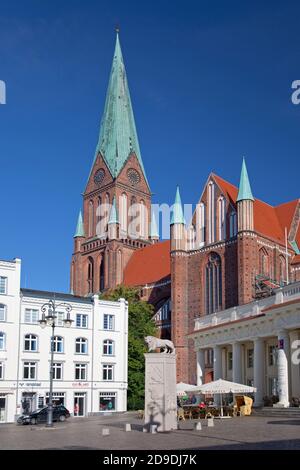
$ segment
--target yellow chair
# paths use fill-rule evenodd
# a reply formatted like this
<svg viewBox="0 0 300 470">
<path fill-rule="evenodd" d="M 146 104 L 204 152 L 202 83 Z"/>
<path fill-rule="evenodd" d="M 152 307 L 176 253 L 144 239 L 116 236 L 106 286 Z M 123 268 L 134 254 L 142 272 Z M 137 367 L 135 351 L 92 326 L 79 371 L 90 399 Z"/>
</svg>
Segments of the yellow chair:
<svg viewBox="0 0 300 470">
<path fill-rule="evenodd" d="M 234 407 L 234 414 L 237 416 L 250 416 L 252 411 L 252 406 L 253 402 L 252 398 L 251 398 L 247 396 L 236 396 L 235 398 L 236 404 Z"/>
</svg>

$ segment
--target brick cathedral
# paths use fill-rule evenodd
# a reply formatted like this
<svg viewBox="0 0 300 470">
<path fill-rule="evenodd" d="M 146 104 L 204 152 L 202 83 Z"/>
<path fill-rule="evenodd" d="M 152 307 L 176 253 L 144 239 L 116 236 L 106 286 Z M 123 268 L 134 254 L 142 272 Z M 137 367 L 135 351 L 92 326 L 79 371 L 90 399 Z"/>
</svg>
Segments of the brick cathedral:
<svg viewBox="0 0 300 470">
<path fill-rule="evenodd" d="M 196 359 L 192 344 L 186 337 L 194 329 L 194 319 L 201 315 L 208 315 L 273 294 L 274 289 L 289 282 L 300 280 L 300 203 L 299 199 L 274 207 L 253 197 L 245 161 L 243 161 L 239 188 L 214 174 L 210 174 L 194 213 L 192 220 L 187 227 L 184 216 L 178 187 L 171 216 L 170 241 L 160 241 L 155 218 L 151 212 L 151 191 L 141 156 L 123 58 L 117 33 L 115 49 L 103 115 L 94 160 L 83 196 L 83 216 L 80 210 L 74 241 L 74 249 L 71 265 L 71 292 L 76 295 L 87 296 L 121 284 L 140 287 L 142 297 L 154 305 L 155 318 L 161 337 L 171 338 L 175 344 L 177 355 L 177 380 L 189 383 L 196 383 Z"/>
</svg>

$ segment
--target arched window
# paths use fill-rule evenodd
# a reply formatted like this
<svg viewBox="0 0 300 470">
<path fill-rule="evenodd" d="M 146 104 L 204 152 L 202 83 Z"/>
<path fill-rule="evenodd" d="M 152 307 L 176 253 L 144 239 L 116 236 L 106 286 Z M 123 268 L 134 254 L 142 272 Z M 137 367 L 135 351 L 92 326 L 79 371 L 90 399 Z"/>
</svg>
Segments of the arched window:
<svg viewBox="0 0 300 470">
<path fill-rule="evenodd" d="M 207 314 L 214 313 L 222 309 L 222 277 L 221 260 L 220 256 L 216 253 L 211 253 L 209 256 L 208 262 L 206 266 L 206 310 Z"/>
<path fill-rule="evenodd" d="M 279 265 L 280 273 L 279 271 L 280 277 L 280 283 L 282 284 L 286 282 L 287 273 L 286 270 L 286 261 L 284 257 L 285 256 L 280 256 L 279 263 L 280 263 Z"/>
<path fill-rule="evenodd" d="M 24 351 L 27 351 L 36 352 L 38 348 L 37 343 L 37 336 L 33 334 L 26 334 L 24 338 Z"/>
<path fill-rule="evenodd" d="M 268 253 L 265 248 L 261 248 L 259 252 L 259 260 L 260 274 L 264 276 L 269 277 L 269 258 Z"/>
<path fill-rule="evenodd" d="M 131 199 L 129 214 L 130 216 L 129 235 L 133 238 L 137 238 L 139 231 L 139 211 L 138 211 L 136 198 L 133 196 Z"/>
<path fill-rule="evenodd" d="M 107 339 L 103 341 L 103 355 L 114 355 L 114 342 L 111 340 Z"/>
<path fill-rule="evenodd" d="M 103 229 L 102 228 L 102 219 L 103 221 L 102 214 L 102 200 L 100 196 L 99 196 L 97 201 L 96 218 L 96 235 L 101 238 Z"/>
<path fill-rule="evenodd" d="M 100 282 L 99 289 L 101 293 L 104 290 L 105 286 L 105 269 L 104 265 L 105 263 L 104 252 L 101 257 L 100 266 L 100 278 L 99 276 Z"/>
<path fill-rule="evenodd" d="M 117 252 L 117 279 L 116 277 L 117 284 L 121 284 L 122 280 L 123 264 L 123 259 L 122 252 L 123 251 L 119 250 Z"/>
<path fill-rule="evenodd" d="M 109 193 L 106 193 L 105 198 L 105 206 L 103 212 L 103 220 L 102 224 L 103 230 L 103 236 L 108 234 L 108 223 L 111 210 L 110 203 L 110 197 Z"/>
<path fill-rule="evenodd" d="M 90 238 L 93 234 L 94 226 L 94 206 L 93 201 L 90 201 L 89 204 L 89 215 L 88 228 L 88 232 Z"/>
<path fill-rule="evenodd" d="M 0 332 L 0 350 L 5 350 L 6 344 L 6 336 L 4 332 Z"/>
<path fill-rule="evenodd" d="M 196 233 L 195 230 L 194 225 L 190 225 L 187 232 L 187 240 L 188 248 L 189 250 L 193 250 L 196 248 L 195 243 L 195 237 Z"/>
<path fill-rule="evenodd" d="M 235 211 L 234 211 L 230 213 L 230 238 L 235 237 L 237 234 L 237 215 Z"/>
<path fill-rule="evenodd" d="M 78 337 L 80 338 L 76 338 L 75 343 L 75 353 L 78 354 L 87 354 L 88 350 L 88 342 L 86 338 Z"/>
<path fill-rule="evenodd" d="M 226 201 L 225 199 L 222 195 L 218 200 L 218 235 L 219 241 L 227 239 L 226 238 Z"/>
<path fill-rule="evenodd" d="M 120 205 L 121 211 L 120 209 L 121 223 L 121 230 L 125 235 L 127 232 L 127 218 L 128 216 L 127 211 L 128 213 L 127 204 L 127 196 L 124 192 L 121 196 L 121 201 Z"/>
<path fill-rule="evenodd" d="M 53 349 L 53 351 L 56 353 L 63 353 L 63 338 L 60 336 L 54 336 L 53 341 L 51 338 L 51 342 Z"/>
<path fill-rule="evenodd" d="M 140 202 L 140 234 L 142 239 L 148 238 L 147 229 L 147 212 L 146 208 L 145 203 L 142 199 Z"/>
<path fill-rule="evenodd" d="M 208 185 L 208 243 L 214 243 L 215 241 L 215 225 L 216 227 L 215 220 L 215 187 L 213 182 L 211 181 Z"/>
<path fill-rule="evenodd" d="M 89 257 L 88 260 L 88 285 L 89 293 L 93 293 L 94 291 L 94 261 L 92 257 Z"/>
<path fill-rule="evenodd" d="M 205 215 L 206 209 L 205 205 L 202 201 L 201 203 L 197 205 L 197 225 L 198 229 L 197 233 L 198 239 L 198 245 L 200 248 L 205 245 L 206 237 L 206 232 L 205 228 L 206 222 L 206 213 Z"/>
<path fill-rule="evenodd" d="M 5 322 L 6 320 L 6 305 L 2 304 L 0 304 L 0 322 Z"/>
</svg>

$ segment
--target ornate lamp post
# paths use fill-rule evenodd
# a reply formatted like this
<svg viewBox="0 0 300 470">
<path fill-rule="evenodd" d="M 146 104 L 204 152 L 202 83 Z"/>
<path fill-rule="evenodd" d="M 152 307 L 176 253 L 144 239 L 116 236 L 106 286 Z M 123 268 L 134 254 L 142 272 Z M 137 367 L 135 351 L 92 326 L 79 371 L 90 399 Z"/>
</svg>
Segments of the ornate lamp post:
<svg viewBox="0 0 300 470">
<path fill-rule="evenodd" d="M 42 329 L 49 325 L 52 329 L 51 340 L 51 348 L 50 371 L 50 385 L 48 405 L 47 414 L 47 422 L 46 427 L 53 427 L 53 370 L 54 348 L 54 335 L 55 327 L 57 326 L 55 321 L 57 317 L 56 314 L 56 307 L 64 307 L 67 313 L 67 317 L 63 321 L 65 327 L 71 327 L 73 320 L 70 319 L 70 313 L 72 309 L 70 305 L 66 303 L 62 303 L 56 304 L 55 300 L 50 300 L 41 307 L 42 317 L 39 322 Z"/>
</svg>

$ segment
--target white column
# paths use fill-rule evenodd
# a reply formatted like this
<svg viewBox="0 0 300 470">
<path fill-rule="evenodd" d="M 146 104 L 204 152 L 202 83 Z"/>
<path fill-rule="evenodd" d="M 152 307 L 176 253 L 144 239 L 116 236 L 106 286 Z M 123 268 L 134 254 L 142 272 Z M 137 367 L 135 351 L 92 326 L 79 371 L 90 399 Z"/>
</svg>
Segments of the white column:
<svg viewBox="0 0 300 470">
<path fill-rule="evenodd" d="M 278 344 L 277 359 L 278 381 L 278 389 L 279 401 L 276 405 L 276 407 L 284 407 L 284 408 L 289 406 L 289 378 L 288 369 L 289 347 L 289 333 L 285 330 L 281 330 L 278 334 Z"/>
<path fill-rule="evenodd" d="M 214 364 L 214 368 L 213 366 L 214 372 L 214 380 L 216 380 L 222 378 L 222 350 L 221 346 L 215 345 L 213 351 L 214 349 L 214 359 L 213 357 Z"/>
<path fill-rule="evenodd" d="M 232 366 L 233 370 L 232 381 L 238 383 L 243 383 L 242 376 L 242 344 L 238 342 L 234 342 L 232 345 L 232 357 L 233 364 Z"/>
<path fill-rule="evenodd" d="M 205 383 L 205 350 L 203 349 L 201 349 L 197 351 L 197 385 L 199 386 Z"/>
<path fill-rule="evenodd" d="M 294 330 L 290 332 L 291 364 L 291 390 L 290 397 L 299 397 L 300 395 L 300 351 L 299 353 L 300 345 L 300 330 Z"/>
<path fill-rule="evenodd" d="M 257 389 L 255 394 L 255 398 L 254 407 L 263 406 L 264 386 L 264 342 L 262 338 L 256 338 L 254 341 L 254 385 Z"/>
</svg>

